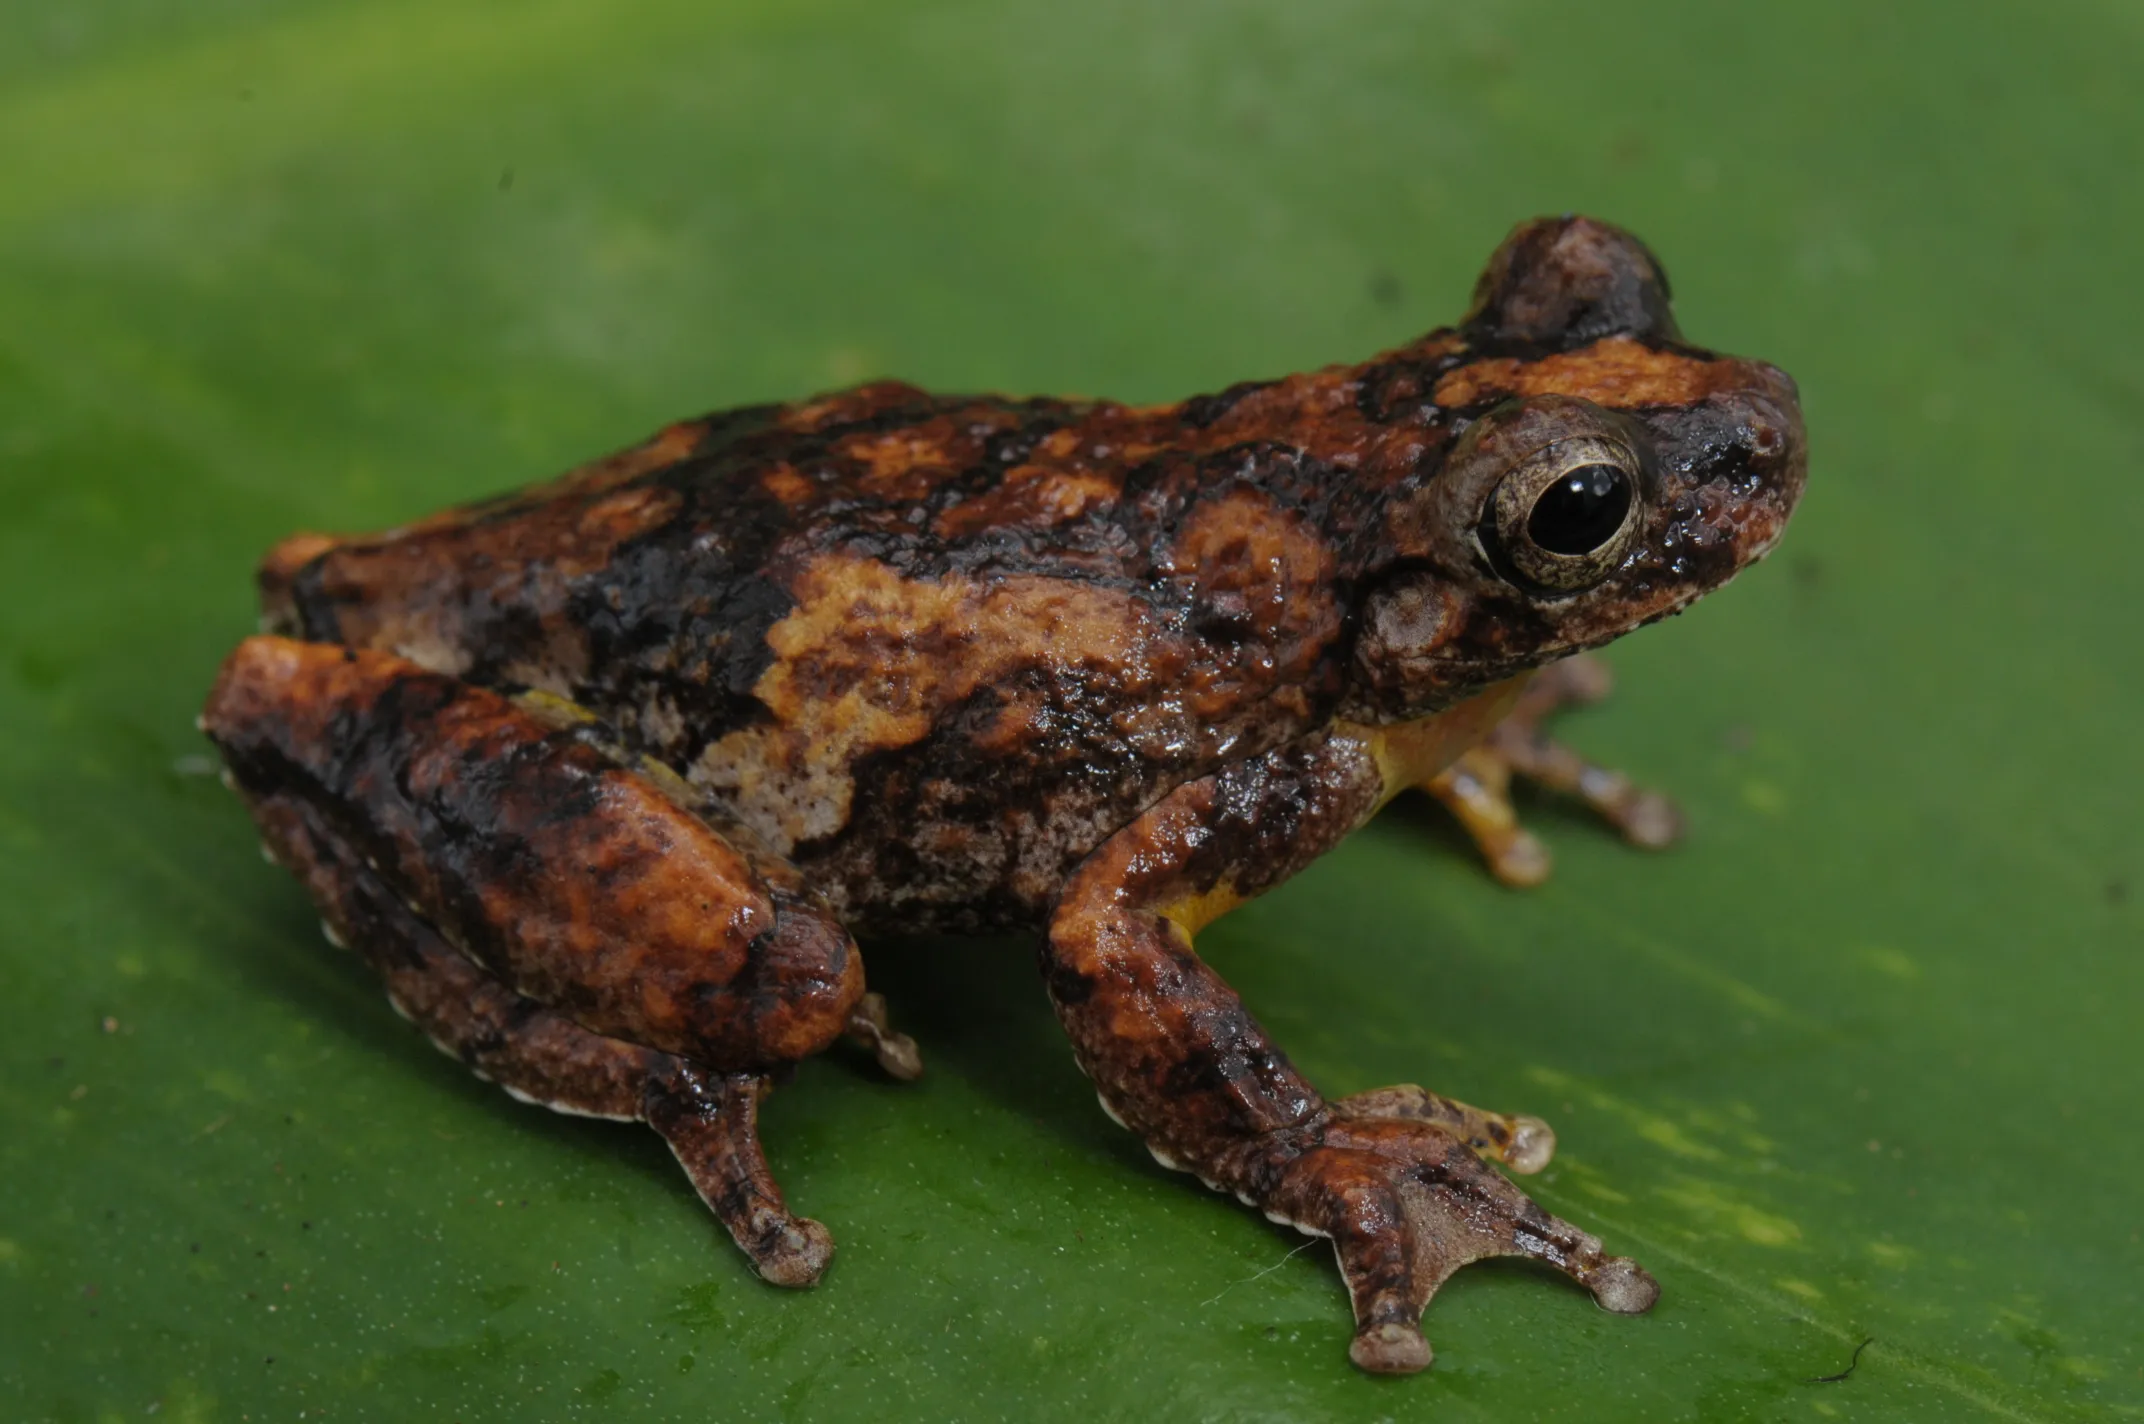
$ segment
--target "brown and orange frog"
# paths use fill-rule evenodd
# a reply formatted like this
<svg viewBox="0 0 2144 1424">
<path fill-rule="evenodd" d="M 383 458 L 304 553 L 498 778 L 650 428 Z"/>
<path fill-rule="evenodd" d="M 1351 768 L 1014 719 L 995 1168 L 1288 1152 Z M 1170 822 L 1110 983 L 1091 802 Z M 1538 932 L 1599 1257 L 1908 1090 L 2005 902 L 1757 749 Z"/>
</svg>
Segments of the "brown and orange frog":
<svg viewBox="0 0 2144 1424">
<path fill-rule="evenodd" d="M 1200 927 L 1328 851 L 1403 789 L 1432 789 L 1458 810 L 1506 879 L 1537 879 L 1544 864 L 1502 797 L 1511 771 L 1580 793 L 1644 843 L 1673 833 L 1666 807 L 1539 735 L 1542 713 L 1593 688 L 1581 652 L 1682 609 L 1773 547 L 1804 484 L 1804 440 L 1793 382 L 1770 365 L 1719 356 L 1681 339 L 1660 264 L 1629 234 L 1581 217 L 1526 223 L 1494 255 L 1464 321 L 1370 360 L 1161 405 L 934 395 L 893 382 L 693 420 L 555 482 L 367 537 L 293 536 L 260 569 L 266 629 L 227 660 L 203 718 L 275 859 L 301 877 L 334 940 L 360 951 L 426 1034 L 521 1100 L 651 1125 L 763 1278 L 792 1287 L 816 1282 L 833 1253 L 827 1229 L 788 1210 L 756 1141 L 757 1105 L 784 1069 L 847 1035 L 902 1077 L 921 1065 L 867 984 L 852 932 L 1034 930 L 1047 992 L 1104 1109 L 1168 1165 L 1334 1246 L 1357 1316 L 1351 1357 L 1369 1371 L 1417 1371 L 1432 1358 L 1418 1321 L 1437 1285 L 1470 1260 L 1516 1254 L 1551 1264 L 1618 1313 L 1648 1309 L 1658 1288 L 1640 1267 L 1540 1208 L 1483 1159 L 1535 1172 L 1554 1146 L 1548 1127 L 1404 1086 L 1326 1101 L 1192 948 Z"/>
</svg>

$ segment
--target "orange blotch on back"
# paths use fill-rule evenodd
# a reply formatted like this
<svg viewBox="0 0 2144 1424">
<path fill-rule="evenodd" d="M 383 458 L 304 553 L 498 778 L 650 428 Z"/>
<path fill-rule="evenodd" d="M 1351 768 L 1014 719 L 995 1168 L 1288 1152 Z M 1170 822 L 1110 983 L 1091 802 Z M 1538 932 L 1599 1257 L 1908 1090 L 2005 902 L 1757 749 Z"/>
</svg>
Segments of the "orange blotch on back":
<svg viewBox="0 0 2144 1424">
<path fill-rule="evenodd" d="M 1273 670 L 1284 680 L 1302 673 L 1299 658 L 1334 635 L 1341 615 L 1334 590 L 1334 555 L 1318 530 L 1259 491 L 1240 487 L 1223 496 L 1198 503 L 1170 547 L 1162 572 L 1191 580 L 1210 609 L 1239 618 L 1283 664 Z"/>
<path fill-rule="evenodd" d="M 1580 398 L 1608 408 L 1690 405 L 1724 390 L 1739 389 L 1749 383 L 1743 363 L 1729 359 L 1710 360 L 1648 347 L 1626 337 L 1610 337 L 1580 349 L 1531 361 L 1499 357 L 1462 366 L 1446 374 L 1435 387 L 1434 400 L 1446 408 L 1472 405 L 1501 398 L 1557 394 Z"/>
<path fill-rule="evenodd" d="M 1113 500 L 1121 492 L 1116 477 L 1093 470 L 1052 468 L 1036 464 L 1023 464 L 1008 471 L 999 487 L 948 507 L 932 524 L 939 537 L 957 538 L 996 529 L 1051 526 L 1077 520 L 1089 507 Z"/>
<path fill-rule="evenodd" d="M 773 720 L 733 732 L 709 747 L 693 768 L 692 780 L 729 797 L 741 818 L 777 844 L 788 845 L 834 833 L 848 820 L 856 761 L 869 753 L 911 745 L 928 735 L 948 709 L 1021 667 L 1071 657 L 1107 682 L 1147 676 L 1142 651 L 1155 635 L 1143 605 L 1124 592 L 1047 578 L 909 580 L 878 561 L 830 555 L 810 563 L 792 588 L 798 606 L 766 634 L 775 659 L 753 688 Z"/>
<path fill-rule="evenodd" d="M 792 465 L 785 462 L 767 469 L 760 477 L 760 483 L 767 493 L 785 506 L 794 507 L 804 504 L 813 496 L 816 486 Z"/>
</svg>

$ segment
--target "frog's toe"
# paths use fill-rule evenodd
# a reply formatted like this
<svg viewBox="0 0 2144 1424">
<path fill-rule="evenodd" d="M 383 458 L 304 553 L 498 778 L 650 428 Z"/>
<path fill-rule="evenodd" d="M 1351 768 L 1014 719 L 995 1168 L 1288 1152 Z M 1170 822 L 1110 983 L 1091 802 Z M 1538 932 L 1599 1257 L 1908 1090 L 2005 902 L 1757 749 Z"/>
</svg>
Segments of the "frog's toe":
<svg viewBox="0 0 2144 1424">
<path fill-rule="evenodd" d="M 876 991 L 865 993 L 851 1012 L 844 1031 L 849 1041 L 872 1051 L 882 1070 L 899 1081 L 913 1081 L 922 1075 L 923 1065 L 919 1049 L 912 1037 L 891 1028 L 886 999 Z"/>
<path fill-rule="evenodd" d="M 1418 1326 L 1395 1322 L 1386 1322 L 1360 1329 L 1350 1345 L 1350 1359 L 1360 1368 L 1372 1373 L 1397 1374 L 1417 1373 L 1433 1363 L 1434 1353 Z"/>
<path fill-rule="evenodd" d="M 1513 1137 L 1501 1160 L 1515 1172 L 1524 1175 L 1536 1174 L 1548 1165 L 1555 1151 L 1556 1139 L 1553 1129 L 1542 1119 L 1528 1115 L 1518 1115 L 1512 1119 Z"/>
<path fill-rule="evenodd" d="M 1433 1355 L 1419 1328 L 1421 1315 L 1439 1287 L 1464 1265 L 1494 1256 L 1516 1256 L 1537 1260 L 1583 1284 L 1602 1307 L 1620 1313 L 1642 1313 L 1658 1299 L 1658 1284 L 1630 1259 L 1607 1255 L 1598 1239 L 1549 1214 L 1473 1152 L 1462 1138 L 1428 1117 L 1368 1115 L 1335 1118 L 1321 1143 L 1290 1162 L 1264 1204 L 1269 1215 L 1333 1240 L 1357 1318 L 1350 1356 L 1359 1367 L 1373 1372 L 1402 1373 L 1426 1368 Z"/>
<path fill-rule="evenodd" d="M 835 1249 L 831 1234 L 820 1222 L 791 1214 L 768 1167 L 757 1135 L 757 1107 L 770 1085 L 765 1074 L 717 1073 L 682 1059 L 668 1058 L 646 1080 L 640 1116 L 665 1139 L 696 1190 L 764 1280 L 794 1289 L 815 1285 L 830 1264 Z"/>
<path fill-rule="evenodd" d="M 1332 1104 L 1337 1116 L 1415 1121 L 1431 1124 L 1453 1135 L 1477 1153 L 1499 1161 L 1513 1171 L 1527 1176 L 1538 1172 L 1548 1165 L 1556 1148 L 1556 1135 L 1548 1123 L 1536 1116 L 1497 1114 L 1430 1092 L 1417 1085 L 1404 1084 L 1353 1095 Z"/>
<path fill-rule="evenodd" d="M 1686 824 L 1680 810 L 1673 801 L 1660 793 L 1633 786 L 1628 797 L 1608 817 L 1628 844 L 1647 849 L 1659 849 L 1672 845 L 1681 838 Z"/>
<path fill-rule="evenodd" d="M 1493 876 L 1504 885 L 1520 889 L 1531 888 L 1546 881 L 1553 868 L 1553 856 L 1534 835 L 1522 828 L 1515 827 L 1502 837 L 1478 839 L 1477 843 Z"/>
<path fill-rule="evenodd" d="M 1420 788 L 1449 809 L 1481 853 L 1494 876 L 1505 885 L 1526 889 L 1547 880 L 1553 865 L 1548 849 L 1520 824 L 1508 790 L 1512 771 L 1507 761 L 1488 746 L 1472 747 Z"/>
<path fill-rule="evenodd" d="M 1609 695 L 1612 683 L 1606 663 L 1583 654 L 1547 667 L 1525 688 L 1512 712 L 1456 765 L 1484 785 L 1498 806 L 1470 811 L 1452 803 L 1454 797 L 1434 787 L 1429 788 L 1455 810 L 1483 848 L 1499 878 L 1514 884 L 1535 883 L 1506 875 L 1496 847 L 1483 832 L 1516 826 L 1506 791 L 1513 777 L 1581 801 L 1633 846 L 1650 849 L 1664 848 L 1680 838 L 1684 823 L 1680 811 L 1668 797 L 1635 784 L 1625 774 L 1600 765 L 1544 733 L 1542 723 L 1560 708 L 1597 702 Z"/>
<path fill-rule="evenodd" d="M 746 1250 L 758 1274 L 771 1284 L 793 1288 L 805 1288 L 816 1284 L 831 1262 L 835 1246 L 831 1234 L 823 1224 L 811 1218 L 790 1218 L 775 1224 L 766 1236 L 751 1243 Z"/>
<path fill-rule="evenodd" d="M 1656 1280 L 1628 1257 L 1607 1257 L 1588 1285 L 1598 1305 L 1615 1314 L 1640 1314 L 1650 1310 L 1659 1298 L 1660 1289 Z"/>
</svg>

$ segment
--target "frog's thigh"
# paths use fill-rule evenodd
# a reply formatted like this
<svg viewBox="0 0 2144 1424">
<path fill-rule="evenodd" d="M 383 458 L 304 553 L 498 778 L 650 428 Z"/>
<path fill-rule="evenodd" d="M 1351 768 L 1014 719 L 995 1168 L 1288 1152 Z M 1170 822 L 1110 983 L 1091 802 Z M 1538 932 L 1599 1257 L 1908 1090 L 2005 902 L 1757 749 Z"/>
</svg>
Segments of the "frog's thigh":
<svg viewBox="0 0 2144 1424">
<path fill-rule="evenodd" d="M 247 640 L 227 661 L 202 719 L 246 796 L 296 795 L 322 812 L 381 882 L 454 947 L 511 987 L 595 1033 L 663 1050 L 723 1072 L 768 1070 L 820 1050 L 843 1032 L 863 992 L 862 961 L 842 926 L 805 896 L 786 866 L 771 875 L 653 782 L 495 693 L 426 671 L 391 655 L 265 637 Z"/>
<path fill-rule="evenodd" d="M 663 1136 L 701 1196 L 763 1276 L 779 1285 L 814 1284 L 831 1259 L 832 1239 L 821 1223 L 791 1215 L 765 1161 L 756 1135 L 756 1110 L 769 1080 L 761 1073 L 713 1073 L 672 1055 L 592 1032 L 515 992 L 455 951 L 364 862 L 316 807 L 293 795 L 270 792 L 251 801 L 270 853 L 297 874 L 320 909 L 330 941 L 355 948 L 382 977 L 391 1002 L 439 1047 L 519 1099 L 575 1114 L 649 1123 Z"/>
</svg>

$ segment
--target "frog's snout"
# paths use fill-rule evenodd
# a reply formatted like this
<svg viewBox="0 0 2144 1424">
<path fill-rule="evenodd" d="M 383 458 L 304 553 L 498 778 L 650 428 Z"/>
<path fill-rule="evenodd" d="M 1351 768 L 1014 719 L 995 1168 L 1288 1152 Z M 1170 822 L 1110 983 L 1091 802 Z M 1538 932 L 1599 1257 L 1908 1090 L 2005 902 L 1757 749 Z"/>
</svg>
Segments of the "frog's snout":
<svg viewBox="0 0 2144 1424">
<path fill-rule="evenodd" d="M 1739 481 L 1730 476 L 1730 485 L 1739 485 L 1746 505 L 1737 523 L 1742 565 L 1764 557 L 1779 539 L 1805 488 L 1807 472 L 1807 436 L 1801 413 L 1797 385 L 1787 373 L 1765 362 L 1749 361 L 1750 383 L 1737 401 L 1746 473 Z"/>
<path fill-rule="evenodd" d="M 1721 575 L 1761 560 L 1779 542 L 1810 475 L 1810 439 L 1801 419 L 1801 391 L 1787 372 L 1761 360 L 1743 360 L 1743 382 L 1728 395 L 1712 399 L 1718 409 L 1708 431 L 1702 431 L 1703 458 L 1689 460 L 1689 486 L 1678 503 L 1698 511 L 1698 519 L 1684 528 L 1698 546 L 1708 542 L 1695 525 L 1711 525 L 1714 540 L 1725 533 L 1731 564 Z"/>
</svg>

